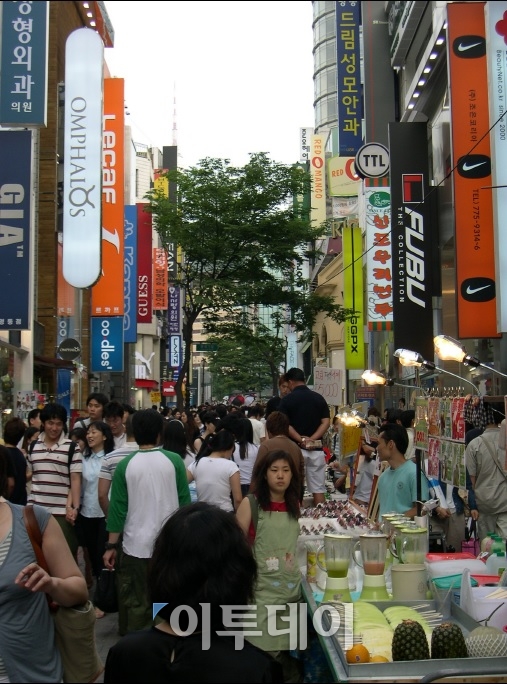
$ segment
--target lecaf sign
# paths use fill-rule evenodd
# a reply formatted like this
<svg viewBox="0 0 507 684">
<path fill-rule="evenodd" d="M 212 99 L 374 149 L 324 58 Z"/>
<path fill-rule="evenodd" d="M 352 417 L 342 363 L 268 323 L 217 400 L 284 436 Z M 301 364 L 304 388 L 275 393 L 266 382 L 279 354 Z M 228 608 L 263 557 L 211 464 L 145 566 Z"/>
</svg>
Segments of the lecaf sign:
<svg viewBox="0 0 507 684">
<path fill-rule="evenodd" d="M 63 276 L 68 283 L 78 288 L 85 288 L 94 284 L 101 274 L 101 248 L 102 232 L 101 209 L 102 187 L 102 141 L 103 75 L 104 47 L 101 39 L 93 29 L 81 28 L 71 33 L 66 42 L 65 67 L 64 167 L 63 228 Z"/>
</svg>

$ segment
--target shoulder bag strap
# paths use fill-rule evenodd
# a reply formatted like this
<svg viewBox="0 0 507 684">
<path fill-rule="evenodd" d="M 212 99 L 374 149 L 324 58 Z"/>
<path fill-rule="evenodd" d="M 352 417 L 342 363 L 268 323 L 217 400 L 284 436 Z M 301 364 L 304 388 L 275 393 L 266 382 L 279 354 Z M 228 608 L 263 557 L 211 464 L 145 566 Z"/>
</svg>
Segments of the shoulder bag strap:
<svg viewBox="0 0 507 684">
<path fill-rule="evenodd" d="M 497 456 L 493 449 L 487 440 L 482 436 L 482 441 L 485 445 L 491 456 L 495 464 L 498 468 L 506 480 L 507 482 L 507 476 L 501 466 Z"/>
<path fill-rule="evenodd" d="M 37 564 L 49 574 L 49 570 L 42 548 L 42 534 L 35 515 L 32 504 L 24 507 L 23 512 L 24 521 L 30 541 L 37 559 Z M 47 603 L 51 612 L 56 612 L 58 609 L 58 605 L 54 602 L 49 594 L 46 594 Z"/>
<path fill-rule="evenodd" d="M 38 565 L 48 572 L 47 563 L 42 550 L 42 535 L 32 506 L 25 506 L 23 510 L 23 515 L 25 524 L 29 538 L 36 556 Z"/>
<path fill-rule="evenodd" d="M 252 516 L 252 520 L 253 524 L 255 530 L 257 530 L 258 519 L 259 515 L 259 507 L 257 499 L 253 494 L 248 494 L 247 496 L 250 502 Z"/>
</svg>

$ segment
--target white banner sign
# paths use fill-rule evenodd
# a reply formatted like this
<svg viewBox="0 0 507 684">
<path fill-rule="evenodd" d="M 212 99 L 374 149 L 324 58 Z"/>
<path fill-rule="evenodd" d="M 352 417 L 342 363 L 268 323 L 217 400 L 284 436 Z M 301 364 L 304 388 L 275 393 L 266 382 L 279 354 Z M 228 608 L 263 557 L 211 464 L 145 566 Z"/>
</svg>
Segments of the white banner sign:
<svg viewBox="0 0 507 684">
<path fill-rule="evenodd" d="M 326 400 L 329 405 L 338 405 L 342 404 L 345 391 L 342 379 L 342 370 L 323 367 L 314 367 L 314 390 L 322 395 Z"/>
</svg>

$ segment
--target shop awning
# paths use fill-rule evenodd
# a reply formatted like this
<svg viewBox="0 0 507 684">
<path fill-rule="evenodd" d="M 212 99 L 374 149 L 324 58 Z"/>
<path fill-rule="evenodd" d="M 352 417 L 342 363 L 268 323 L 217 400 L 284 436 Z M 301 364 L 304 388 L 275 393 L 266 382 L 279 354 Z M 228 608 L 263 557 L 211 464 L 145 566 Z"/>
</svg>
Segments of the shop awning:
<svg viewBox="0 0 507 684">
<path fill-rule="evenodd" d="M 77 370 L 72 361 L 61 359 L 57 357 L 49 357 L 38 355 L 34 355 L 34 365 L 43 366 L 54 368 L 65 368 L 73 370 Z"/>
<path fill-rule="evenodd" d="M 158 388 L 159 384 L 157 381 L 150 379 L 135 379 L 135 387 L 137 388 L 148 389 L 154 389 Z"/>
</svg>

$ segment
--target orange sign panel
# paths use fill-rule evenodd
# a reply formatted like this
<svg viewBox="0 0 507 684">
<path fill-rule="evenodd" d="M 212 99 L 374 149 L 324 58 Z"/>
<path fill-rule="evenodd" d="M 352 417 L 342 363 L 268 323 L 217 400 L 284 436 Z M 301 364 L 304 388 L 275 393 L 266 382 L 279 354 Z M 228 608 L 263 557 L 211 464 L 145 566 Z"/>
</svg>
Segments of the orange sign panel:
<svg viewBox="0 0 507 684">
<path fill-rule="evenodd" d="M 102 160 L 103 174 L 102 199 L 102 271 L 100 279 L 92 289 L 92 316 L 116 316 L 124 314 L 124 137 L 124 80 L 116 78 L 104 79 L 104 119 Z"/>
<path fill-rule="evenodd" d="M 448 4 L 448 45 L 451 107 L 455 225 L 457 306 L 458 312 L 458 337 L 463 338 L 497 337 L 493 213 L 492 191 L 486 187 L 492 186 L 490 137 L 488 133 L 489 125 L 488 84 L 484 11 L 486 3 L 466 2 Z"/>
</svg>

